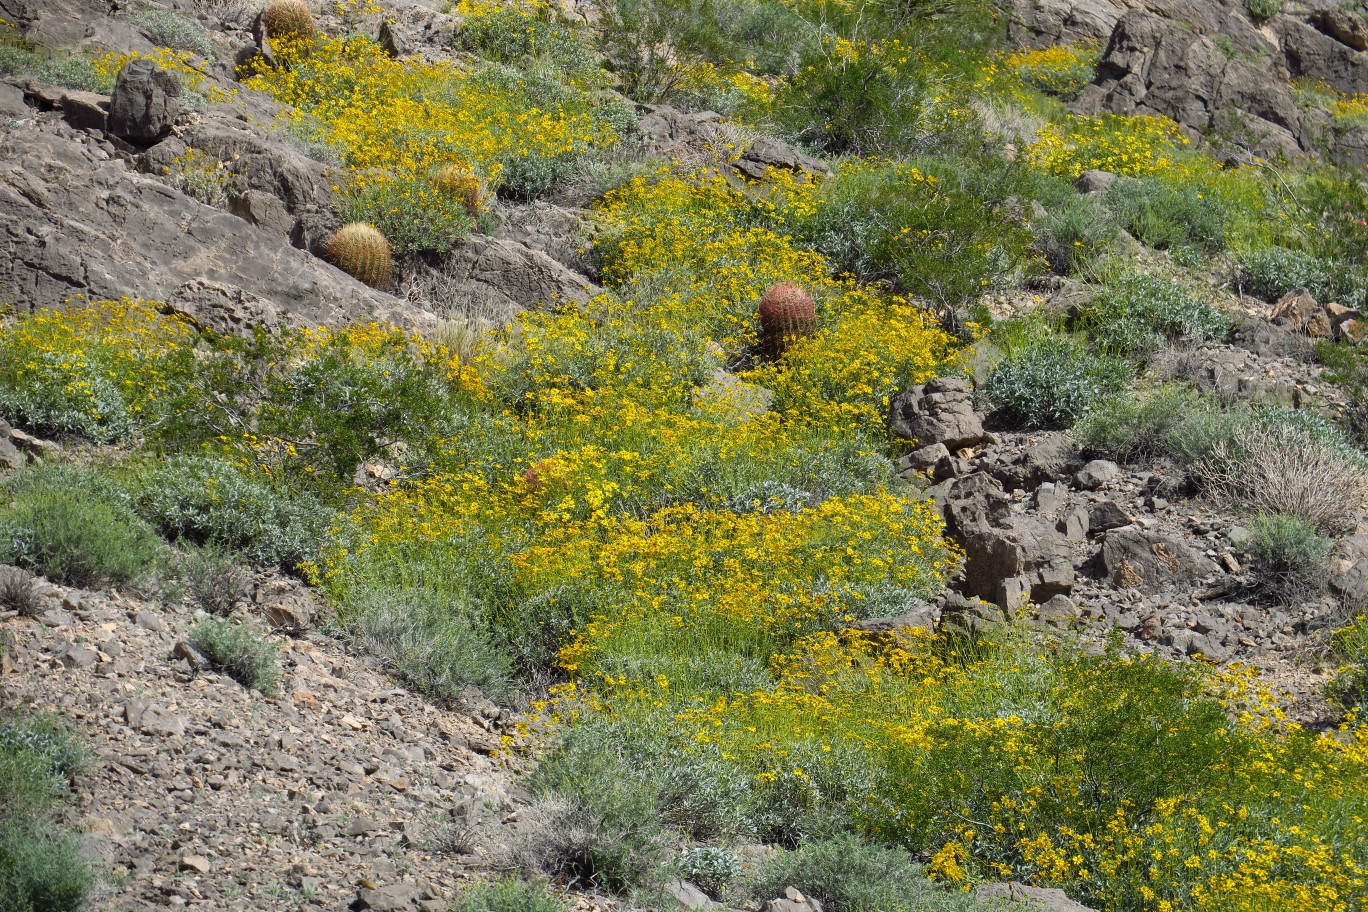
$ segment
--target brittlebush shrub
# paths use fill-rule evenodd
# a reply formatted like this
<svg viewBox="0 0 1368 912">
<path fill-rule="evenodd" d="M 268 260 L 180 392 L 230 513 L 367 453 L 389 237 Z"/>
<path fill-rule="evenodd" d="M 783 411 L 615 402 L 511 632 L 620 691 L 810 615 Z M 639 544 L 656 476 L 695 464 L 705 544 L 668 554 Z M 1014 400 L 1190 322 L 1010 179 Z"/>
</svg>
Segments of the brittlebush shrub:
<svg viewBox="0 0 1368 912">
<path fill-rule="evenodd" d="M 127 298 L 116 301 L 80 302 L 62 310 L 42 309 L 15 318 L 0 336 L 0 416 L 43 434 L 73 434 L 99 442 L 122 441 L 154 427 L 164 416 L 164 408 L 172 393 L 193 374 L 189 347 L 194 334 L 188 323 L 159 315 L 152 303 Z"/>
<path fill-rule="evenodd" d="M 246 687 L 260 691 L 264 696 L 272 696 L 276 691 L 280 678 L 278 650 L 268 637 L 256 632 L 246 624 L 224 618 L 205 618 L 192 628 L 189 635 L 189 643 L 206 657 L 212 667 L 223 672 Z"/>
<path fill-rule="evenodd" d="M 1004 343 L 1001 360 L 994 366 L 979 391 L 983 402 L 1000 420 L 1022 428 L 1068 428 L 1085 416 L 1092 408 L 1123 388 L 1132 376 L 1129 367 L 1117 358 L 1097 352 L 1084 342 L 1072 336 L 1042 328 L 1030 328 L 1014 338 L 998 337 Z"/>
<path fill-rule="evenodd" d="M 1223 339 L 1230 331 L 1231 319 L 1210 303 L 1168 279 L 1140 274 L 1125 274 L 1104 284 L 1077 322 L 1105 352 L 1121 356 L 1144 357 L 1167 341 L 1197 342 Z"/>
<path fill-rule="evenodd" d="M 1145 244 L 1156 249 L 1193 248 L 1205 254 L 1224 249 L 1228 216 L 1216 198 L 1198 186 L 1189 187 L 1172 184 L 1159 178 L 1141 179 L 1120 178 L 1114 182 L 1105 197 L 1105 204 L 1115 215 L 1119 225 Z"/>
<path fill-rule="evenodd" d="M 1240 290 L 1271 303 L 1299 288 L 1306 288 L 1317 301 L 1357 304 L 1364 296 L 1364 279 L 1361 271 L 1347 263 L 1284 248 L 1267 248 L 1238 255 L 1239 272 L 1237 279 Z"/>
</svg>

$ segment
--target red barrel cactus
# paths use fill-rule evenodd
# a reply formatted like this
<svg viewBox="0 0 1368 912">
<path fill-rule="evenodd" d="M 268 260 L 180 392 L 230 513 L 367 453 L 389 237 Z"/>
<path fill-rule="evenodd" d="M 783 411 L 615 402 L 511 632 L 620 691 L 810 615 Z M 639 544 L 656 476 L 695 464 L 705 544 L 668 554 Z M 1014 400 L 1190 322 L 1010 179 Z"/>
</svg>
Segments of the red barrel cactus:
<svg viewBox="0 0 1368 912">
<path fill-rule="evenodd" d="M 809 293 L 797 284 L 781 283 L 773 286 L 763 295 L 758 308 L 760 348 L 763 356 L 771 360 L 780 359 L 795 341 L 812 335 L 817 327 L 815 302 Z"/>
</svg>

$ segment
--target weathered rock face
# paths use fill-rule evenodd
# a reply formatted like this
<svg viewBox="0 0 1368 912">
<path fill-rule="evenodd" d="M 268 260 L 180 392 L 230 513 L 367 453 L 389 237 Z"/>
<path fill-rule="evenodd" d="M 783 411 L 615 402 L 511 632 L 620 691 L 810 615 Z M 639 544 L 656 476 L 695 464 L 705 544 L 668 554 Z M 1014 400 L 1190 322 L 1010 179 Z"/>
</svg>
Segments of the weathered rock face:
<svg viewBox="0 0 1368 912">
<path fill-rule="evenodd" d="M 1104 111 L 1128 115 L 1161 114 L 1199 132 L 1214 128 L 1239 132 L 1251 148 L 1266 154 L 1278 151 L 1293 155 L 1302 148 L 1303 117 L 1278 67 L 1253 62 L 1261 57 L 1272 60 L 1276 51 L 1253 27 L 1237 28 L 1238 18 L 1225 16 L 1218 24 L 1227 30 L 1216 32 L 1184 27 L 1176 20 L 1145 11 L 1132 11 L 1119 18 L 1099 67 L 1095 83 L 1084 91 L 1074 108 L 1081 113 L 1096 114 Z M 1240 53 L 1230 56 L 1216 44 L 1217 37 L 1233 42 Z"/>
<path fill-rule="evenodd" d="M 367 317 L 417 327 L 429 324 L 431 317 L 391 297 L 373 291 L 325 263 L 228 214 L 200 204 L 109 157 L 99 149 L 53 132 L 10 132 L 0 144 L 0 284 L 6 297 L 32 307 L 59 306 L 77 293 L 97 298 L 135 295 L 164 301 L 206 326 L 233 333 L 252 325 L 317 324 Z"/>
<path fill-rule="evenodd" d="M 109 108 L 108 129 L 116 137 L 137 145 L 150 145 L 168 135 L 181 109 L 180 97 L 181 89 L 179 79 L 174 73 L 157 67 L 151 60 L 137 59 L 126 63 L 118 75 Z"/>
<path fill-rule="evenodd" d="M 1013 0 L 1008 13 L 1008 26 L 1009 36 L 1013 42 L 1040 48 L 1091 39 L 1104 41 L 1108 38 L 1125 9 L 1124 5 L 1107 0 Z"/>
<path fill-rule="evenodd" d="M 1319 30 L 1307 22 L 1287 16 L 1277 18 L 1275 27 L 1281 42 L 1283 56 L 1290 76 L 1323 82 L 1337 91 L 1347 94 L 1357 94 L 1368 91 L 1368 55 L 1338 39 Z M 1339 11 L 1348 17 L 1357 18 L 1346 11 Z"/>
<path fill-rule="evenodd" d="M 1075 577 L 1070 543 L 1051 521 L 1037 516 L 1014 516 L 1001 528 L 982 526 L 968 529 L 959 537 L 966 554 L 964 592 L 988 600 L 1009 611 L 1019 609 L 1028 599 L 1038 603 L 1070 591 Z"/>
<path fill-rule="evenodd" d="M 952 452 L 966 447 L 973 447 L 990 439 L 973 407 L 973 392 L 967 381 L 957 378 L 939 378 L 911 388 L 894 399 L 890 407 L 889 428 L 892 435 L 917 441 L 923 446 L 939 443 Z"/>
<path fill-rule="evenodd" d="M 1156 591 L 1178 585 L 1191 585 L 1213 569 L 1208 561 L 1196 553 L 1182 540 L 1167 534 L 1128 527 L 1111 531 L 1105 536 L 1101 553 L 1102 562 L 1111 584 L 1117 587 Z"/>
</svg>

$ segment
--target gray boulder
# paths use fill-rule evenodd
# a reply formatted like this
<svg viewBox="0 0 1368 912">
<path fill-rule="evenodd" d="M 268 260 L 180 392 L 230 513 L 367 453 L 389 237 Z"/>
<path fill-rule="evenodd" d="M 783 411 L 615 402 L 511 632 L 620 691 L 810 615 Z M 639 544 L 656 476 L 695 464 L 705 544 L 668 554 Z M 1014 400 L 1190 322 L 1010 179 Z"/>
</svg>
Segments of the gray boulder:
<svg viewBox="0 0 1368 912">
<path fill-rule="evenodd" d="M 1028 598 L 1038 603 L 1071 591 L 1075 577 L 1072 561 L 1072 548 L 1067 538 L 1058 531 L 1054 522 L 1038 516 L 1013 516 L 1001 527 L 980 526 L 962 532 L 958 539 L 966 554 L 964 593 L 990 601 L 1010 612 L 1022 606 Z"/>
<path fill-rule="evenodd" d="M 199 323 L 226 332 L 243 332 L 255 325 L 322 325 L 362 318 L 389 321 L 416 329 L 431 325 L 432 317 L 388 295 L 372 290 L 324 262 L 231 215 L 203 205 L 87 145 L 48 133 L 12 132 L 0 147 L 0 282 L 14 299 L 32 307 L 59 307 L 76 293 L 98 299 L 131 295 L 162 301 Z"/>
<path fill-rule="evenodd" d="M 181 110 L 179 78 L 173 73 L 160 68 L 148 59 L 134 59 L 125 64 L 118 74 L 109 108 L 108 129 L 113 135 L 130 143 L 144 146 L 151 145 L 169 134 L 173 124 Z"/>
<path fill-rule="evenodd" d="M 1085 40 L 1105 40 L 1112 32 L 1125 7 L 1121 4 L 1105 0 L 1013 0 L 1009 6 L 1008 31 L 1013 42 L 1039 48 Z"/>
<path fill-rule="evenodd" d="M 1368 25 L 1362 17 L 1351 10 L 1336 7 L 1319 11 L 1313 19 L 1314 24 L 1324 33 L 1357 52 L 1368 50 Z"/>
<path fill-rule="evenodd" d="M 1321 31 L 1304 21 L 1291 17 L 1280 17 L 1276 22 L 1276 30 L 1281 41 L 1283 56 L 1290 76 L 1321 82 L 1342 93 L 1357 94 L 1368 92 L 1368 55 Z"/>
<path fill-rule="evenodd" d="M 1107 533 L 1103 541 L 1101 560 L 1108 582 L 1117 588 L 1133 588 L 1153 592 L 1176 586 L 1192 585 L 1214 569 L 1208 560 L 1194 551 L 1181 539 L 1164 533 L 1131 527 L 1123 527 Z"/>
<path fill-rule="evenodd" d="M 478 313 L 497 323 L 505 322 L 525 309 L 545 309 L 568 303 L 584 303 L 602 291 L 598 286 L 545 254 L 514 240 L 473 234 L 457 244 L 443 262 L 438 273 L 445 303 L 456 306 L 468 313 Z"/>
<path fill-rule="evenodd" d="M 888 422 L 890 432 L 895 436 L 916 441 L 923 446 L 941 442 L 951 452 L 990 441 L 979 416 L 974 410 L 972 389 L 967 381 L 959 378 L 939 378 L 911 388 L 895 398 L 890 407 Z"/>
<path fill-rule="evenodd" d="M 1016 882 L 982 884 L 973 889 L 972 894 L 975 899 L 985 902 L 1004 901 L 1010 903 L 1009 909 L 1014 907 L 1024 912 L 1095 912 L 1091 908 L 1071 900 L 1061 889 L 1032 887 Z"/>
<path fill-rule="evenodd" d="M 1281 153 L 1294 154 L 1300 150 L 1304 118 L 1279 68 L 1253 62 L 1273 57 L 1277 51 L 1243 17 L 1213 16 L 1212 28 L 1203 28 L 1200 23 L 1180 24 L 1179 19 L 1137 9 L 1120 17 L 1098 68 L 1096 80 L 1075 102 L 1075 111 L 1086 114 L 1106 112 L 1128 115 L 1164 115 L 1195 131 L 1237 127 L 1251 149 L 1262 154 Z M 1242 52 L 1231 56 L 1216 43 L 1220 37 Z"/>
</svg>

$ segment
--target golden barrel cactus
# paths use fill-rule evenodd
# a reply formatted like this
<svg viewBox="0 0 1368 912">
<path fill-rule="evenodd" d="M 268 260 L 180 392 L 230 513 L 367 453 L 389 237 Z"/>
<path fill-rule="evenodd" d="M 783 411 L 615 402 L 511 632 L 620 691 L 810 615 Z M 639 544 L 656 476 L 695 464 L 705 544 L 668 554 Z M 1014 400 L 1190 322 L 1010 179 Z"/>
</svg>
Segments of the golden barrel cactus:
<svg viewBox="0 0 1368 912">
<path fill-rule="evenodd" d="M 273 39 L 286 38 L 307 41 L 315 37 L 315 28 L 312 11 L 304 0 L 272 0 L 261 12 L 261 23 L 268 38 Z"/>
<path fill-rule="evenodd" d="M 323 246 L 324 257 L 334 265 L 371 287 L 382 288 L 389 283 L 393 267 L 393 256 L 391 246 L 383 234 L 373 226 L 365 223 L 357 222 L 345 225 L 329 237 Z"/>
</svg>

